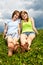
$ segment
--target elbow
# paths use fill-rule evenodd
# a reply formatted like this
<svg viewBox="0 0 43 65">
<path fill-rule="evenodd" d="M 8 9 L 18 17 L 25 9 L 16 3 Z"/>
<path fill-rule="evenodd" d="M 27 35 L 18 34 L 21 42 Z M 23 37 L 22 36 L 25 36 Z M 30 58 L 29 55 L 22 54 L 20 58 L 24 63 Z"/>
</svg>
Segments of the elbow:
<svg viewBox="0 0 43 65">
<path fill-rule="evenodd" d="M 34 26 L 33 28 L 34 32 L 36 29 Z"/>
</svg>

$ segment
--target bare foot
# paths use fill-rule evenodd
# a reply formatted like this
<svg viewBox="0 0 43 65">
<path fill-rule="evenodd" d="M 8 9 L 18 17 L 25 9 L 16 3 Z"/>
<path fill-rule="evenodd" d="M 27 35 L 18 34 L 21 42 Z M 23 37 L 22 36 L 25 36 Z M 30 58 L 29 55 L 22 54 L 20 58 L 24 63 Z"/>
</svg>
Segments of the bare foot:
<svg viewBox="0 0 43 65">
<path fill-rule="evenodd" d="M 12 51 L 10 49 L 8 52 L 8 56 L 12 56 Z"/>
<path fill-rule="evenodd" d="M 19 44 L 15 44 L 14 47 L 14 51 L 17 51 L 18 53 L 18 48 L 20 47 Z"/>
<path fill-rule="evenodd" d="M 28 45 L 28 51 L 31 49 Z"/>
<path fill-rule="evenodd" d="M 21 52 L 25 52 L 24 46 L 22 44 L 21 47 Z"/>
</svg>

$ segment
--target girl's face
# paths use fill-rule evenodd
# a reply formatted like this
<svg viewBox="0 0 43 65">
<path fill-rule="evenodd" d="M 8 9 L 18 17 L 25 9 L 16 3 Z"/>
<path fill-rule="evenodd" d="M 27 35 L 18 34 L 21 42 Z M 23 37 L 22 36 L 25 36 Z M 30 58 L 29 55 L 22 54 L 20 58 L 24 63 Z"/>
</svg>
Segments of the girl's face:
<svg viewBox="0 0 43 65">
<path fill-rule="evenodd" d="M 29 16 L 25 13 L 22 13 L 21 15 L 23 20 L 26 20 L 28 17 Z"/>
<path fill-rule="evenodd" d="M 13 18 L 14 21 L 18 19 L 19 17 L 19 13 L 16 13 Z"/>
</svg>

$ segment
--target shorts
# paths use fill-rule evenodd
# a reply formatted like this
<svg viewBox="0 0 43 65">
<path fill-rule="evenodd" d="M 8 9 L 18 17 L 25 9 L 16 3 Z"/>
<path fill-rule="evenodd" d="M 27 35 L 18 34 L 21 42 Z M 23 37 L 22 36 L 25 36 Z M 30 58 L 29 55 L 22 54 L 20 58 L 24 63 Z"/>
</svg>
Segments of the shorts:
<svg viewBox="0 0 43 65">
<path fill-rule="evenodd" d="M 6 38 L 7 40 L 8 36 L 11 36 L 13 38 L 18 38 L 19 40 L 19 36 L 18 33 L 13 34 L 15 33 L 11 34 L 6 34 Z"/>
<path fill-rule="evenodd" d="M 26 34 L 27 36 L 31 34 L 35 34 L 35 32 L 24 32 L 21 34 Z"/>
</svg>

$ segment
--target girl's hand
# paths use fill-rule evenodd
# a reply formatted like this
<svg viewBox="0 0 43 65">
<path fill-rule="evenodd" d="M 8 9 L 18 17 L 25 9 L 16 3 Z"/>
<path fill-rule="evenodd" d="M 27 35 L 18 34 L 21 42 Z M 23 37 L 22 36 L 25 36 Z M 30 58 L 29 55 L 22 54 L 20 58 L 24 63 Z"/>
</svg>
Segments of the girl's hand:
<svg viewBox="0 0 43 65">
<path fill-rule="evenodd" d="M 38 31 L 37 34 L 38 35 L 39 35 Z"/>
<path fill-rule="evenodd" d="M 7 36 L 3 34 L 3 38 L 5 38 Z"/>
</svg>

